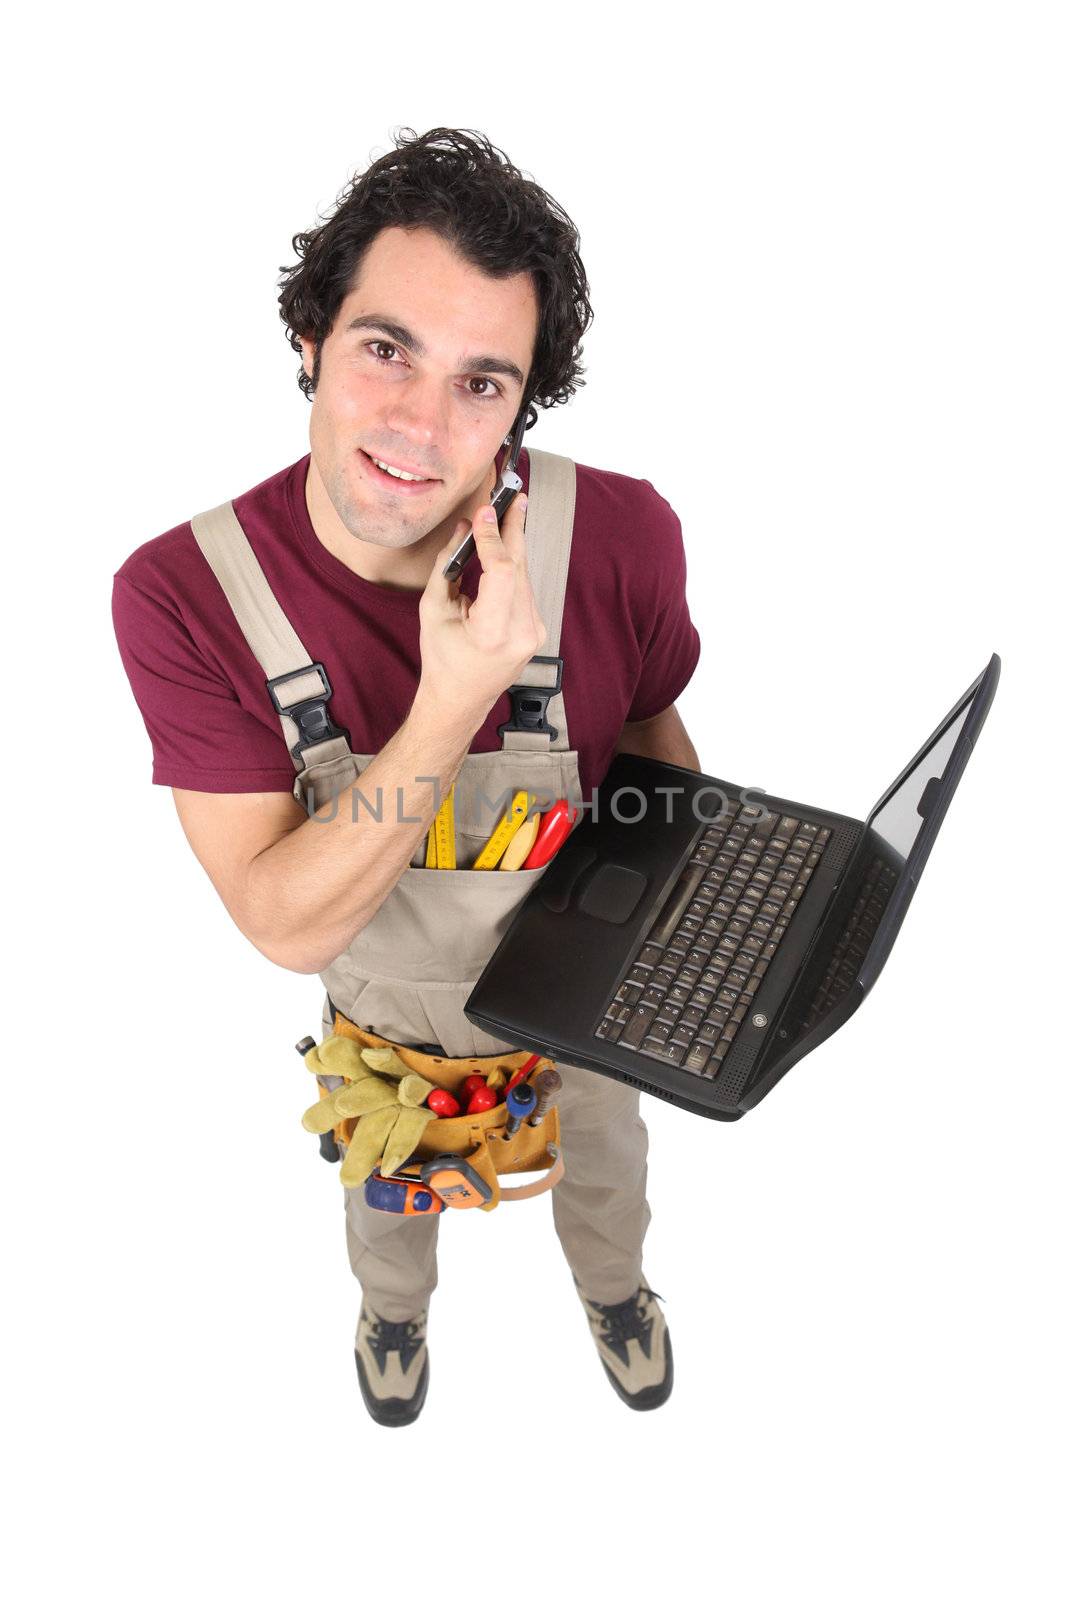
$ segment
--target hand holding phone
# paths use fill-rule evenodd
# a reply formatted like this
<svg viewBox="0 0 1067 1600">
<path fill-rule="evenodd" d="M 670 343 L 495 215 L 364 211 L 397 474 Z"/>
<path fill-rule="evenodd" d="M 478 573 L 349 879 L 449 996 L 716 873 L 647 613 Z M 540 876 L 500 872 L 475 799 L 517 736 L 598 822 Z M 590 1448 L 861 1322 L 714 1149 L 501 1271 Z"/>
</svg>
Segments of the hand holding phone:
<svg viewBox="0 0 1067 1600">
<path fill-rule="evenodd" d="M 496 506 L 487 504 L 475 513 L 471 532 L 482 566 L 475 598 L 463 593 L 458 583 L 447 579 L 446 570 L 454 556 L 442 553 L 420 599 L 419 647 L 421 670 L 417 698 L 429 708 L 435 719 L 453 720 L 477 730 L 531 657 L 540 650 L 548 634 L 531 587 L 523 525 L 526 496 L 519 492 L 499 526 Z"/>
<path fill-rule="evenodd" d="M 517 470 L 517 466 L 529 410 L 524 401 L 520 410 L 512 436 L 511 447 L 502 469 L 499 481 L 491 496 L 490 503 L 497 515 L 498 523 L 502 523 L 505 515 L 515 497 L 522 489 L 522 482 Z M 445 578 L 451 581 L 459 578 L 477 546 L 471 530 L 457 548 L 444 572 Z"/>
</svg>

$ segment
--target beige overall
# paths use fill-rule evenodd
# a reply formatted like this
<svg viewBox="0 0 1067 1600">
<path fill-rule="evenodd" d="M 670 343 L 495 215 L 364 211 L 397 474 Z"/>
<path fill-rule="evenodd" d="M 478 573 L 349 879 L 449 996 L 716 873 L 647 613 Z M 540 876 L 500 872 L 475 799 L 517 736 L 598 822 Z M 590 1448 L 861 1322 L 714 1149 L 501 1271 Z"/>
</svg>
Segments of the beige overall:
<svg viewBox="0 0 1067 1600">
<path fill-rule="evenodd" d="M 581 801 L 577 752 L 569 748 L 562 688 L 539 716 L 536 697 L 510 719 L 548 725 L 505 730 L 499 750 L 466 754 L 455 783 L 456 869 L 425 869 L 426 834 L 420 832 L 412 860 L 372 919 L 320 975 L 326 988 L 324 1033 L 331 1032 L 334 1007 L 367 1032 L 452 1057 L 477 1058 L 515 1049 L 471 1023 L 463 1009 L 476 981 L 521 903 L 547 869 L 474 871 L 471 866 L 516 789 L 525 789 L 543 802 L 563 797 Z M 586 1296 L 610 1304 L 629 1298 L 639 1284 L 643 1240 L 651 1214 L 645 1196 L 647 1137 L 635 1089 L 555 1060 L 564 1083 L 557 1099 L 566 1174 L 552 1191 L 553 1220 L 568 1262 Z M 343 731 L 332 726 L 325 706 L 322 678 L 277 603 L 229 502 L 192 519 L 193 532 L 268 680 L 297 773 L 293 794 L 310 811 L 344 792 L 375 757 L 351 752 Z M 437 1282 L 436 1249 L 440 1216 L 408 1217 L 373 1210 L 356 1188 L 345 1192 L 350 1264 L 375 1312 L 389 1321 L 408 1319 L 424 1308 Z M 548 689 L 555 681 L 574 514 L 575 468 L 569 459 L 531 448 L 526 547 L 530 583 L 548 635 L 542 648 L 550 663 L 533 658 L 520 674 L 522 686 Z M 365 791 L 356 818 L 369 826 L 376 795 Z"/>
</svg>

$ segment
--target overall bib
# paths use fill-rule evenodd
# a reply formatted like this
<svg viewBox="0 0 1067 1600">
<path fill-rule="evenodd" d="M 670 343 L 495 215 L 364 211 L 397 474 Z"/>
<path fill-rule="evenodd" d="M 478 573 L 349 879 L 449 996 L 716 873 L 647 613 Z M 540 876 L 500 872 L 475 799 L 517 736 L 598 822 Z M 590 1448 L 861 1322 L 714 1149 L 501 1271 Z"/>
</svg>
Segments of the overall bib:
<svg viewBox="0 0 1067 1600">
<path fill-rule="evenodd" d="M 462 1010 L 476 982 L 520 905 L 547 868 L 472 871 L 472 864 L 516 790 L 525 789 L 543 805 L 559 798 L 582 801 L 577 752 L 569 748 L 559 648 L 574 515 L 575 467 L 569 459 L 531 448 L 525 549 L 531 586 L 547 632 L 543 656 L 533 656 L 511 691 L 512 719 L 501 727 L 501 749 L 467 754 L 455 780 L 456 869 L 425 868 L 426 836 L 373 918 L 324 971 L 323 1036 L 333 1031 L 335 1012 L 375 1037 L 463 1061 L 469 1071 L 483 1070 L 488 1056 L 524 1061 L 527 1056 L 473 1024 Z M 552 1192 L 553 1219 L 568 1263 L 584 1294 L 610 1305 L 633 1295 L 640 1279 L 642 1243 L 651 1214 L 645 1197 L 647 1138 L 636 1089 L 553 1059 L 563 1081 L 557 1100 L 566 1172 Z M 277 601 L 229 502 L 192 519 L 193 532 L 263 670 L 297 774 L 292 793 L 310 811 L 346 791 L 377 754 L 351 752 L 346 735 L 328 716 L 329 683 L 325 665 L 312 662 Z M 349 1260 L 369 1302 L 389 1322 L 412 1318 L 424 1309 L 437 1282 L 436 1249 L 440 1216 L 413 1217 L 373 1210 L 357 1188 L 345 1193 Z M 369 807 L 378 804 L 373 792 L 362 791 Z"/>
</svg>

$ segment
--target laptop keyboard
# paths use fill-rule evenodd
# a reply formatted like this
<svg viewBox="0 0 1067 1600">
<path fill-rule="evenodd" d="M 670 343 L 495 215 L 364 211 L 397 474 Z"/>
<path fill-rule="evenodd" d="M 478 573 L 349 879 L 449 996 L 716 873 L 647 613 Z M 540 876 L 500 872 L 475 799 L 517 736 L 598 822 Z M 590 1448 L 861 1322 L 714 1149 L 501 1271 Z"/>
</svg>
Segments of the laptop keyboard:
<svg viewBox="0 0 1067 1600">
<path fill-rule="evenodd" d="M 595 1030 L 596 1036 L 651 1058 L 711 1077 L 717 1074 L 830 838 L 832 830 L 754 806 L 728 802 L 701 835 L 668 900 L 652 925 L 636 958 Z"/>
<path fill-rule="evenodd" d="M 868 951 L 899 875 L 896 869 L 872 857 L 858 891 L 846 924 L 835 946 L 825 974 L 802 1024 L 803 1029 L 809 1028 L 848 992 Z"/>
</svg>

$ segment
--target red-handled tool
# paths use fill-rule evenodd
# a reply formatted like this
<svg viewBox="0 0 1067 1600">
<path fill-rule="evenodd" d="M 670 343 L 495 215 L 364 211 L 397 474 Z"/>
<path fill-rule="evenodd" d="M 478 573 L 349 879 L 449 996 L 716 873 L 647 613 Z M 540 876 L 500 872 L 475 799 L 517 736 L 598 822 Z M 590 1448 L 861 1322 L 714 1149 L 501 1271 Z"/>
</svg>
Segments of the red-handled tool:
<svg viewBox="0 0 1067 1600">
<path fill-rule="evenodd" d="M 508 1088 L 512 1087 L 526 1077 L 541 1058 L 539 1054 L 531 1054 L 523 1065 L 514 1073 L 509 1081 Z"/>
<path fill-rule="evenodd" d="M 498 1097 L 496 1091 L 485 1085 L 474 1090 L 467 1102 L 466 1109 L 466 1115 L 474 1115 L 484 1113 L 494 1108 L 498 1102 Z"/>
<path fill-rule="evenodd" d="M 580 814 L 578 808 L 565 799 L 560 799 L 542 815 L 536 839 L 522 865 L 523 870 L 535 868 L 544 865 L 553 857 L 573 828 Z"/>
<path fill-rule="evenodd" d="M 460 1103 L 450 1092 L 443 1088 L 437 1086 L 427 1095 L 426 1104 L 438 1117 L 445 1118 L 454 1117 L 460 1113 Z"/>
</svg>

